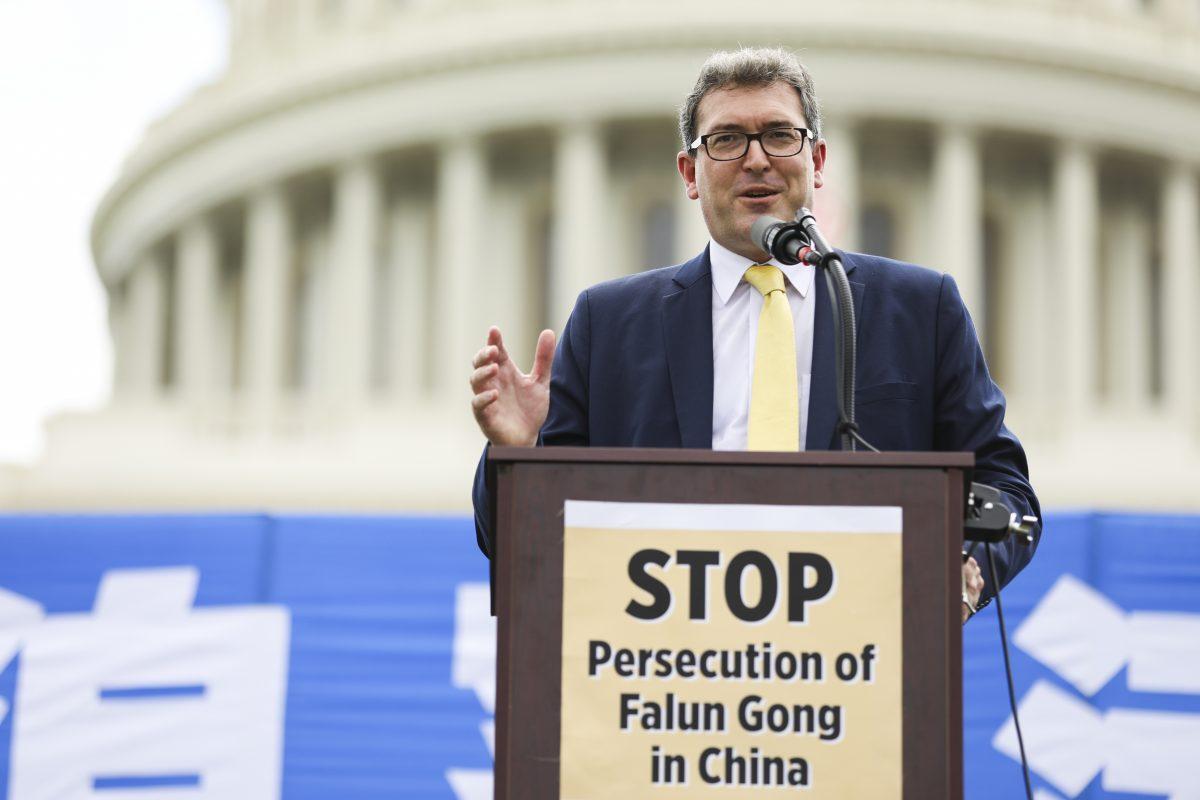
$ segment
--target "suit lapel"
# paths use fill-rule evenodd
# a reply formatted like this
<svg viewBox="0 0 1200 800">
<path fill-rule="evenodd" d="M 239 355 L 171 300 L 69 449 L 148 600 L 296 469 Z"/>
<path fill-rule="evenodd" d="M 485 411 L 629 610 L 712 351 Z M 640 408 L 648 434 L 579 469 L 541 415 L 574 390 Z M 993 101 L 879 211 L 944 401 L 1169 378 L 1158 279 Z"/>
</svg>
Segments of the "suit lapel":
<svg viewBox="0 0 1200 800">
<path fill-rule="evenodd" d="M 663 320 L 668 368 L 682 446 L 686 448 L 709 448 L 712 441 L 713 394 L 712 305 L 711 267 L 707 248 L 701 255 L 680 267 L 673 279 L 672 291 L 663 298 Z"/>
<path fill-rule="evenodd" d="M 841 449 L 839 438 L 835 436 L 837 419 L 835 332 L 829 293 L 822 270 L 818 270 L 813 280 L 816 286 L 812 365 L 806 441 L 806 450 L 832 450 Z M 850 286 L 855 308 L 856 324 L 856 338 L 861 340 L 865 285 L 850 279 Z M 839 251 L 848 276 L 853 275 L 856 265 L 852 257 Z"/>
</svg>

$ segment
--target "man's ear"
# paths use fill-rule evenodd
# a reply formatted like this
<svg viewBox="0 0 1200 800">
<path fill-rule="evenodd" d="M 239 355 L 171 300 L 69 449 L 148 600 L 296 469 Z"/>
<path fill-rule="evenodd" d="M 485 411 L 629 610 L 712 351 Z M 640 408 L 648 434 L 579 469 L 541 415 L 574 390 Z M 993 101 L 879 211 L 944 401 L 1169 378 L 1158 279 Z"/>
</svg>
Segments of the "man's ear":
<svg viewBox="0 0 1200 800">
<path fill-rule="evenodd" d="M 823 138 L 819 138 L 812 145 L 813 174 L 814 188 L 821 188 L 824 182 L 823 173 L 827 156 L 826 142 Z"/>
<path fill-rule="evenodd" d="M 685 184 L 685 192 L 689 199 L 696 200 L 699 198 L 698 190 L 696 184 L 696 167 L 695 158 L 684 151 L 680 151 L 677 155 L 677 168 Z"/>
</svg>

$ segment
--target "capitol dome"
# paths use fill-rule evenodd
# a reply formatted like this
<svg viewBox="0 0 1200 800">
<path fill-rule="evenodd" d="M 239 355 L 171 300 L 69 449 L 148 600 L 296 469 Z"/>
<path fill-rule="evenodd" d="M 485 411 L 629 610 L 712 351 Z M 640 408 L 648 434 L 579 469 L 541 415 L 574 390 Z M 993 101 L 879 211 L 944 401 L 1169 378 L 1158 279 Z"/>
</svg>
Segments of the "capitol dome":
<svg viewBox="0 0 1200 800">
<path fill-rule="evenodd" d="M 117 362 L 113 399 L 102 412 L 62 418 L 51 427 L 46 457 L 16 482 L 16 505 L 28 507 L 240 507 L 463 510 L 482 440 L 469 413 L 468 363 L 492 323 L 500 326 L 520 365 L 528 367 L 538 330 L 561 327 L 578 291 L 597 281 L 690 258 L 708 241 L 697 204 L 687 199 L 675 170 L 676 110 L 710 52 L 743 44 L 782 45 L 796 50 L 815 77 L 829 150 L 827 186 L 817 192 L 817 212 L 834 244 L 925 264 L 955 275 L 978 327 L 992 370 L 1009 399 L 1009 422 L 1029 450 L 1033 482 L 1046 505 L 1200 508 L 1200 322 L 1200 2 L 1193 0 L 855 0 L 840 3 L 600 2 L 564 0 L 229 0 L 231 46 L 226 72 L 150 128 L 95 212 L 91 247 L 109 299 Z"/>
</svg>

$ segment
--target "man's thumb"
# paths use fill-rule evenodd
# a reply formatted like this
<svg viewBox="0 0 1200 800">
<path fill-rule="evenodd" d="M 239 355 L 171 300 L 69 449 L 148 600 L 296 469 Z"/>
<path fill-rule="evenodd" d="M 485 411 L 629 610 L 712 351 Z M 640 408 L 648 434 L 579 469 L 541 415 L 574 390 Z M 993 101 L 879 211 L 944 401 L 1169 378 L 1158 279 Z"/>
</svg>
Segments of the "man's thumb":
<svg viewBox="0 0 1200 800">
<path fill-rule="evenodd" d="M 556 338 L 553 330 L 548 329 L 542 331 L 538 338 L 531 377 L 540 382 L 548 383 L 550 376 Z"/>
</svg>

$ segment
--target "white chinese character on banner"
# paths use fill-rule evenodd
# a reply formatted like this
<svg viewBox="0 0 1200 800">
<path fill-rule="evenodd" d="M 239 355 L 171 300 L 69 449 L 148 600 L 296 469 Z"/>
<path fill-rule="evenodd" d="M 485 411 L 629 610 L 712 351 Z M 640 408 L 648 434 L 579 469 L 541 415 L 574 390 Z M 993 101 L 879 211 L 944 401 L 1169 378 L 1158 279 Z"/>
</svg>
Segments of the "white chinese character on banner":
<svg viewBox="0 0 1200 800">
<path fill-rule="evenodd" d="M 0 671 L 16 653 L 20 659 L 14 700 L 8 800 L 89 800 L 94 797 L 163 796 L 175 789 L 196 800 L 279 798 L 290 628 L 287 608 L 266 605 L 193 608 L 199 574 L 193 567 L 109 571 L 103 576 L 92 613 L 45 614 L 39 604 L 0 589 Z"/>
<path fill-rule="evenodd" d="M 486 716 L 480 724 L 480 733 L 494 759 L 495 721 L 496 620 L 490 613 L 490 591 L 487 583 L 465 583 L 458 586 L 456 594 L 455 627 L 452 669 L 452 682 L 455 687 L 474 690 Z M 446 776 L 458 800 L 490 800 L 493 796 L 493 770 L 465 769 L 453 768 L 446 771 Z"/>
<path fill-rule="evenodd" d="M 1099 774 L 1104 791 L 1166 796 L 1170 800 L 1200 800 L 1200 774 L 1193 761 L 1200 748 L 1200 715 L 1178 711 L 1116 707 L 1103 710 L 1046 680 L 1037 680 L 1020 702 L 1019 711 L 1030 768 L 1070 799 L 1079 796 Z M 1016 630 L 1012 641 L 1088 698 L 1096 694 L 1124 670 L 1126 687 L 1133 692 L 1200 694 L 1200 615 L 1178 612 L 1125 611 L 1110 599 L 1078 578 L 1063 574 Z M 1010 717 L 993 738 L 993 746 L 1015 760 L 1020 759 L 1014 723 Z"/>
</svg>

